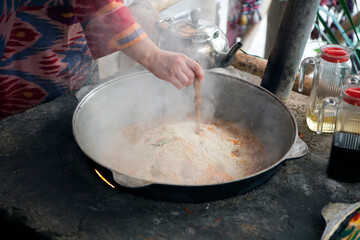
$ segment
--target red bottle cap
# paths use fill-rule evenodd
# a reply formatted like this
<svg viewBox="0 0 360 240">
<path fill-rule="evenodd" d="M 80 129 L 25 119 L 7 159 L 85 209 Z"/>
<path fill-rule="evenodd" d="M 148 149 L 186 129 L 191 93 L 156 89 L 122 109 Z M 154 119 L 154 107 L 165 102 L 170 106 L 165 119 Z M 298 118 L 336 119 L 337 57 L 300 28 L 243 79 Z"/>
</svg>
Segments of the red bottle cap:
<svg viewBox="0 0 360 240">
<path fill-rule="evenodd" d="M 354 88 L 349 88 L 345 89 L 345 93 L 343 97 L 344 101 L 348 103 L 353 105 L 358 106 L 360 107 L 360 87 L 352 87 Z"/>
<path fill-rule="evenodd" d="M 325 60 L 329 62 L 338 63 L 340 63 L 348 61 L 350 56 L 349 52 L 344 49 L 336 47 L 326 47 L 328 48 L 324 48 L 322 51 L 321 57 Z"/>
</svg>

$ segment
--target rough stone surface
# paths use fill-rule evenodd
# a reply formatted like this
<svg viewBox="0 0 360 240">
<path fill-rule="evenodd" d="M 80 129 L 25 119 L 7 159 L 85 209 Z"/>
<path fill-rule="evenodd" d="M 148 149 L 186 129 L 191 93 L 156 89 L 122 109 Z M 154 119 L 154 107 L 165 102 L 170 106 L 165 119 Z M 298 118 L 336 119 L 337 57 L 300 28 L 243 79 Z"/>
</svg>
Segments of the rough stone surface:
<svg viewBox="0 0 360 240">
<path fill-rule="evenodd" d="M 306 128 L 305 119 L 307 96 L 292 92 L 287 104 L 297 119 L 299 131 L 309 147 L 310 152 L 302 158 L 285 162 L 270 180 L 246 194 L 223 200 L 197 204 L 175 203 L 156 201 L 136 196 L 110 187 L 99 179 L 87 163 L 87 158 L 77 146 L 72 134 L 72 115 L 77 103 L 73 93 L 69 94 L 25 112 L 0 121 L 0 211 L 1 223 L 17 223 L 6 228 L 1 224 L 1 233 L 14 235 L 19 234 L 20 225 L 35 235 L 34 239 L 160 239 L 289 239 L 319 240 L 325 227 L 325 222 L 321 215 L 321 209 L 330 202 L 352 203 L 360 200 L 360 184 L 349 184 L 332 181 L 325 176 L 332 136 L 328 134 L 317 135 Z"/>
</svg>

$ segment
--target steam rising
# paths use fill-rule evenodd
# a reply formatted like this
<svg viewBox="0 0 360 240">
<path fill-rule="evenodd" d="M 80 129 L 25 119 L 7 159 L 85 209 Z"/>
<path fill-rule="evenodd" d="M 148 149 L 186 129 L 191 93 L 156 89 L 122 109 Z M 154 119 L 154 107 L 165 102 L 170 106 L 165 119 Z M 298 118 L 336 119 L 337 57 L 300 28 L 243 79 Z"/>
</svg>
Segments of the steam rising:
<svg viewBox="0 0 360 240">
<path fill-rule="evenodd" d="M 129 75 L 123 79 L 117 79 L 104 85 L 84 99 L 78 111 L 74 129 L 77 141 L 84 152 L 99 164 L 119 173 L 124 173 L 126 168 L 141 168 L 139 161 L 134 161 L 134 153 L 130 151 L 133 141 L 118 133 L 123 129 L 135 123 L 141 124 L 146 128 L 157 127 L 159 118 L 168 118 L 181 121 L 188 116 L 194 115 L 195 107 L 193 102 L 194 96 L 194 90 L 192 86 L 180 91 L 167 82 L 161 81 L 149 73 Z M 211 119 L 216 118 L 244 125 L 254 133 L 266 148 L 268 155 L 265 166 L 270 166 L 279 162 L 292 146 L 294 139 L 294 123 L 285 108 L 274 99 L 256 87 L 227 76 L 206 72 L 204 82 L 202 86 L 202 121 L 205 122 Z M 119 162 L 120 157 L 125 161 Z"/>
<path fill-rule="evenodd" d="M 195 114 L 193 85 L 180 91 L 169 83 L 158 79 L 150 73 L 143 73 L 125 77 L 124 79 L 107 83 L 95 92 L 87 96 L 79 110 L 74 129 L 77 140 L 81 148 L 89 157 L 105 167 L 119 173 L 124 173 L 128 169 L 134 169 L 141 168 L 141 159 L 132 152 L 133 140 L 120 134 L 123 129 L 135 123 L 141 124 L 145 130 L 158 127 L 158 120 L 162 118 L 180 121 Z M 266 167 L 278 162 L 291 146 L 293 136 L 285 130 L 289 128 L 289 122 L 282 123 L 286 111 L 279 110 L 279 106 L 274 103 L 273 99 L 265 99 L 262 92 L 244 84 L 240 84 L 229 77 L 214 74 L 206 73 L 204 82 L 202 86 L 202 99 L 201 114 L 202 122 L 208 122 L 214 118 L 217 118 L 246 125 L 267 146 L 269 154 L 268 159 L 264 159 Z M 175 41 L 168 41 L 172 46 L 167 45 L 166 49 L 176 49 L 180 52 L 187 53 L 188 49 L 177 48 L 183 44 Z M 153 29 L 145 28 L 146 32 L 150 35 L 154 35 Z M 192 55 L 195 60 L 203 61 L 200 56 Z M 277 132 L 283 132 L 285 136 L 282 140 Z M 273 126 L 279 126 L 279 129 L 274 129 Z M 191 48 L 189 54 L 194 52 Z"/>
</svg>

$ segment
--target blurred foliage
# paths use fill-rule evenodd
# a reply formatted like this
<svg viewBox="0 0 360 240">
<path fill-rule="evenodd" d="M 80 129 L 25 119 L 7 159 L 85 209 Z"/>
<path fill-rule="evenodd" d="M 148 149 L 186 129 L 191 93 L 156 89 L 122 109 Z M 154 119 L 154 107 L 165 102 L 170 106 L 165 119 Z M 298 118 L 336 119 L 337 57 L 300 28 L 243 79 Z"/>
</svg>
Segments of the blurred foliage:
<svg viewBox="0 0 360 240">
<path fill-rule="evenodd" d="M 328 44 L 338 44 L 345 45 L 352 49 L 354 53 L 351 58 L 353 67 L 352 72 L 354 74 L 359 72 L 360 66 L 360 50 L 359 48 L 360 42 L 358 33 L 360 28 L 359 25 L 360 21 L 359 20 L 360 16 L 356 0 L 322 0 L 318 9 L 317 16 L 314 24 L 314 28 L 311 33 L 311 39 L 315 40 L 320 39 Z M 345 29 L 343 29 L 346 25 L 351 26 Z M 353 21 L 354 18 L 357 21 Z"/>
</svg>

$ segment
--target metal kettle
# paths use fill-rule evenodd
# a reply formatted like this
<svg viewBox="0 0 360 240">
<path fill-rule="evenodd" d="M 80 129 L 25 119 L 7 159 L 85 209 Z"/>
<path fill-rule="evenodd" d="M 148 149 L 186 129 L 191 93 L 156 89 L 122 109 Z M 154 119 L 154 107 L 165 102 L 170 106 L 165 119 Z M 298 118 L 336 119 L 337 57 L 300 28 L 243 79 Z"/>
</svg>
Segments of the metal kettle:
<svg viewBox="0 0 360 240">
<path fill-rule="evenodd" d="M 200 19 L 200 9 L 192 9 L 187 19 L 178 19 L 176 21 L 173 17 L 164 19 L 157 22 L 157 28 L 160 34 L 159 45 L 161 49 L 182 53 L 193 59 L 198 61 L 204 69 L 208 69 L 218 67 L 227 67 L 232 63 L 236 55 L 237 50 L 243 45 L 239 42 L 235 43 L 229 50 L 229 44 L 225 34 L 223 33 L 221 29 L 214 24 L 206 20 Z"/>
</svg>

